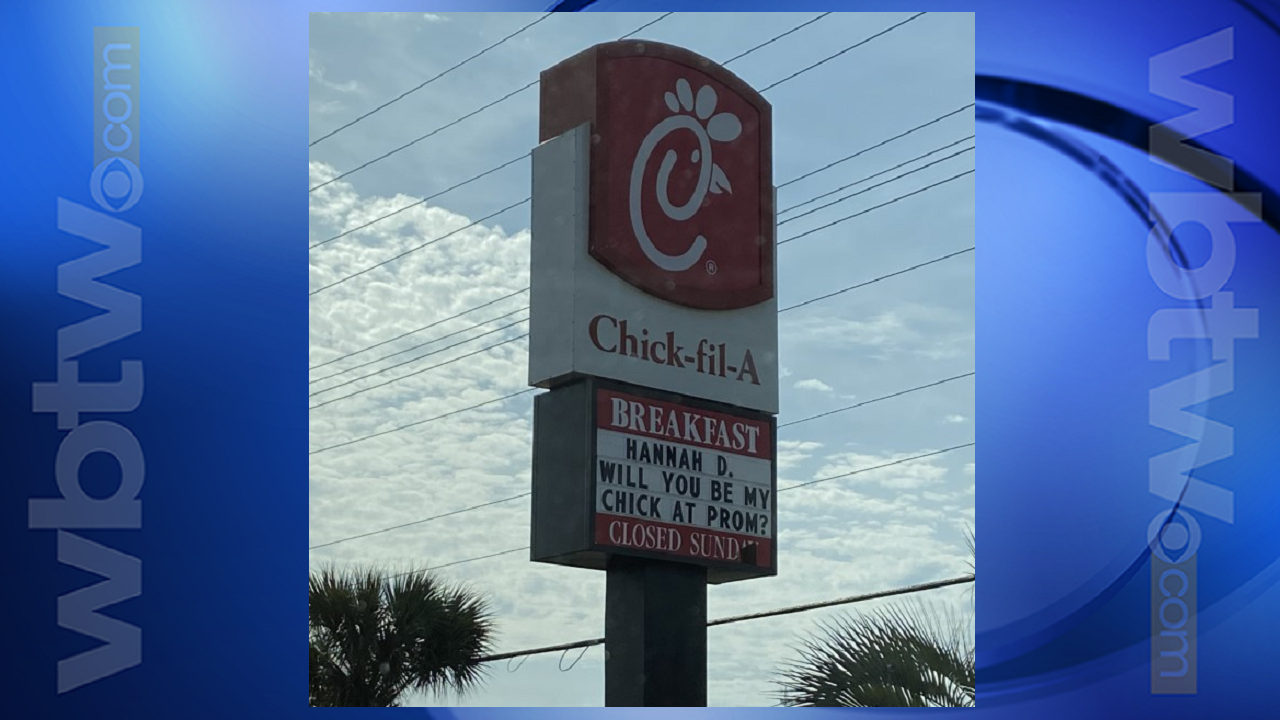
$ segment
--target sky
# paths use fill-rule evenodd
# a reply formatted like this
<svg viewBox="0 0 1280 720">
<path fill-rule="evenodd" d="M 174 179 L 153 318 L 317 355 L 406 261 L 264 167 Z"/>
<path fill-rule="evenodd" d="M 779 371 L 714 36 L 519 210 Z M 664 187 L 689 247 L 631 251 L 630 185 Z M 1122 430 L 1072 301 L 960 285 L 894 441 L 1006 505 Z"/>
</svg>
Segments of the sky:
<svg viewBox="0 0 1280 720">
<path fill-rule="evenodd" d="M 483 219 L 530 194 L 530 162 L 526 159 L 310 251 L 310 366 L 312 382 L 311 415 L 310 534 L 309 565 L 374 563 L 398 571 L 456 563 L 437 572 L 488 596 L 497 620 L 496 651 L 507 652 L 603 636 L 605 573 L 530 562 L 525 550 L 466 561 L 528 546 L 530 505 L 527 497 L 349 541 L 334 541 L 529 492 L 533 392 L 399 430 L 394 429 L 527 389 L 527 328 L 524 293 L 393 341 L 399 336 L 510 294 L 529 285 L 529 204 Z M 310 147 L 309 183 L 310 193 L 310 246 L 374 220 L 529 152 L 537 142 L 538 94 L 535 86 L 339 180 L 334 178 L 536 80 L 538 72 L 596 43 L 614 40 L 659 17 L 659 13 L 565 13 L 552 16 L 410 95 Z M 778 576 L 708 587 L 708 616 L 715 618 L 814 602 L 967 574 L 970 558 L 963 533 L 974 526 L 974 451 L 970 447 L 796 489 L 778 498 Z M 780 425 L 974 371 L 974 252 L 969 252 L 784 313 L 779 319 Z M 930 12 L 767 91 L 774 110 L 774 184 L 784 183 L 973 102 L 974 15 Z M 310 134 L 313 141 L 538 19 L 538 13 L 314 13 L 310 25 Z M 974 246 L 974 175 L 968 174 L 807 235 L 778 249 L 778 303 L 782 308 Z M 974 439 L 974 379 L 971 375 L 778 430 L 778 488 L 969 443 Z M 878 173 L 884 174 L 780 217 L 780 241 L 975 169 L 972 112 L 968 109 L 778 190 L 781 210 Z M 767 706 L 777 704 L 775 673 L 824 619 L 893 601 L 871 602 L 711 628 L 708 632 L 708 705 Z M 472 706 L 601 706 L 604 698 L 604 651 L 597 645 L 580 657 L 555 653 L 490 664 L 484 685 L 465 696 L 412 694 L 404 704 Z M 763 88 L 910 17 L 913 13 L 833 13 L 727 66 L 753 87 Z M 636 37 L 675 44 L 721 62 L 815 17 L 817 13 L 723 14 L 674 13 Z M 962 615 L 972 612 L 972 591 L 964 586 L 914 595 Z M 787 217 L 881 182 L 874 189 L 788 223 Z M 443 239 L 339 284 L 326 286 L 447 234 Z M 894 181 L 895 175 L 961 153 Z"/>
</svg>

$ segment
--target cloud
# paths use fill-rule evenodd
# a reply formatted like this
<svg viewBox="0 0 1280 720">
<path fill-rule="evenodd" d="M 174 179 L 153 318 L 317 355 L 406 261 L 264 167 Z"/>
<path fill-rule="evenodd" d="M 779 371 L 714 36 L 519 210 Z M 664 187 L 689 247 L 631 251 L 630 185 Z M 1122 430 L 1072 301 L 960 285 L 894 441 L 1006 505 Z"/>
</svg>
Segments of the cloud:
<svg viewBox="0 0 1280 720">
<path fill-rule="evenodd" d="M 817 379 L 806 379 L 796 382 L 793 387 L 796 389 L 807 390 L 812 390 L 824 392 L 832 392 L 833 388 Z"/>
<path fill-rule="evenodd" d="M 876 484 L 884 488 L 901 489 L 914 489 L 939 484 L 948 471 L 934 458 L 924 458 L 885 467 L 877 467 L 920 454 L 928 451 L 881 455 L 857 453 L 842 453 L 828 456 L 824 465 L 816 471 L 814 479 L 855 473 L 840 481 L 850 485 L 861 485 Z"/>
<path fill-rule="evenodd" d="M 313 56 L 309 56 L 309 78 L 324 87 L 342 93 L 354 93 L 359 91 L 359 86 L 355 80 L 351 80 L 344 83 L 336 83 L 326 78 L 324 69 L 316 61 Z"/>
<path fill-rule="evenodd" d="M 824 446 L 821 442 L 811 441 L 779 440 L 777 444 L 777 462 L 779 471 L 792 468 L 810 458 L 814 451 Z"/>
<path fill-rule="evenodd" d="M 947 423 L 957 424 L 966 422 L 967 418 L 963 415 L 957 414 L 950 414 L 945 417 L 944 420 Z"/>
<path fill-rule="evenodd" d="M 413 250 L 528 194 L 529 166 L 523 162 L 309 251 L 311 290 L 406 252 L 403 258 L 319 293 L 310 302 L 310 365 L 390 341 L 319 369 L 311 375 L 342 374 L 311 386 L 312 402 L 393 381 L 310 413 L 312 450 L 383 431 L 387 434 L 310 457 L 310 544 L 315 545 L 506 499 L 497 504 L 310 551 L 310 564 L 370 562 L 419 567 L 466 561 L 440 571 L 443 580 L 465 582 L 491 599 L 499 622 L 495 651 L 514 651 L 597 636 L 604 623 L 605 573 L 529 562 L 530 500 L 531 469 L 532 393 L 473 409 L 467 407 L 527 389 L 526 323 L 468 342 L 474 336 L 525 317 L 526 293 L 452 319 L 446 319 L 528 285 L 529 240 L 527 207 Z M 962 451 L 778 493 L 778 577 L 708 587 L 708 614 L 715 618 L 813 602 L 964 574 L 969 560 L 961 531 L 974 520 L 973 451 Z M 972 254 L 814 303 L 780 317 L 781 425 L 827 408 L 846 392 L 870 399 L 973 368 Z M 324 132 L 526 23 L 502 14 L 388 16 L 331 15 L 311 38 L 311 126 Z M 390 159 L 310 194 L 310 245 L 361 225 L 526 152 L 537 143 L 537 94 L 526 92 Z M 972 100 L 972 36 L 942 62 L 915 51 L 874 65 L 874 74 L 927 83 L 924 93 L 876 81 L 856 64 L 843 73 L 835 61 L 778 88 L 777 105 L 800 109 L 776 116 L 777 178 L 784 181 L 829 163 L 833 151 L 856 151 L 842 121 L 856 105 L 815 92 L 838 76 L 868 88 L 878 112 L 865 118 L 867 137 L 890 137 L 935 109 L 919 97 L 953 106 Z M 503 95 L 556 62 L 606 37 L 617 37 L 649 19 L 609 13 L 563 15 L 558 33 L 530 32 L 530 43 L 507 42 L 475 63 L 310 150 L 311 187 L 397 144 L 406 116 L 428 131 Z M 955 183 L 858 219 L 860 238 L 892 234 L 903 242 L 866 243 L 843 231 L 782 246 L 778 257 L 780 307 L 925 261 L 972 237 L 972 183 Z M 779 430 L 778 485 L 782 487 L 947 446 L 959 427 L 936 421 L 953 412 L 973 418 L 972 395 L 950 386 Z M 771 705 L 769 679 L 796 639 L 825 617 L 876 608 L 890 599 L 710 629 L 707 696 L 710 705 Z M 466 697 L 409 696 L 407 705 L 599 706 L 603 701 L 603 648 L 590 649 L 567 684 L 556 653 L 494 666 L 484 687 Z M 743 14 L 731 33 L 699 33 L 678 14 L 644 32 L 654 39 L 684 44 L 709 57 L 730 57 L 775 35 L 783 18 Z M 848 28 L 837 15 L 806 29 L 805 44 L 763 46 L 754 65 L 742 65 L 744 79 L 757 86 L 777 79 L 779 63 L 797 68 L 847 45 Z M 868 174 L 934 145 L 923 133 L 867 154 Z M 825 173 L 779 191 L 785 206 L 849 181 L 842 173 Z M 956 117 L 937 127 L 937 144 L 972 132 L 972 118 Z M 438 349 L 443 351 L 328 393 L 322 388 Z M 794 386 L 797 380 L 836 378 L 839 391 Z M 942 590 L 926 594 L 970 608 L 960 591 Z M 971 32 L 972 15 L 956 15 Z"/>
<path fill-rule="evenodd" d="M 414 376 L 407 373 L 525 333 L 523 324 L 326 394 L 321 388 L 475 335 L 524 316 L 483 323 L 528 303 L 524 294 L 418 333 L 413 331 L 528 285 L 529 231 L 477 224 L 418 251 L 413 248 L 471 224 L 472 217 L 425 203 L 310 251 L 312 290 L 407 251 L 405 257 L 315 295 L 310 308 L 310 365 L 325 362 L 401 335 L 405 337 L 324 367 L 313 378 L 398 352 L 460 330 L 460 335 L 313 385 L 314 402 L 399 377 L 403 379 L 311 412 L 312 449 L 414 423 L 525 389 L 527 357 L 522 340 Z M 788 491 L 778 497 L 780 571 L 777 577 L 708 588 L 709 615 L 719 617 L 821 600 L 963 574 L 967 557 L 960 531 L 973 521 L 972 481 L 951 483 L 942 458 L 930 458 Z M 312 456 L 310 486 L 310 543 L 318 544 L 518 495 L 530 490 L 531 394 Z M 572 641 L 593 634 L 580 629 L 603 626 L 605 574 L 529 562 L 525 550 L 447 568 L 444 578 L 468 583 L 491 599 L 499 620 L 498 650 L 514 650 Z M 526 546 L 530 534 L 528 498 L 311 551 L 312 566 L 325 561 L 386 563 L 401 567 L 444 564 Z M 711 704 L 768 704 L 766 679 L 783 655 L 752 652 L 757 647 L 783 647 L 837 609 L 784 617 L 745 628 L 716 629 L 707 655 Z M 780 488 L 920 453 L 823 452 L 843 445 L 845 436 L 800 435 L 778 441 Z M 311 244 L 419 201 L 411 195 L 360 195 L 344 178 L 311 193 Z M 482 694 L 468 699 L 409 697 L 408 704 L 599 704 L 590 691 L 553 694 L 528 687 L 528 676 L 547 659 L 535 657 L 519 673 L 497 673 Z M 337 176 L 335 168 L 321 161 L 309 164 L 311 187 Z M 793 384 L 797 390 L 833 391 L 813 377 Z M 588 654 L 578 672 L 599 671 L 601 658 Z M 798 427 L 806 434 L 825 430 L 817 422 Z M 560 677 L 552 659 L 545 671 Z"/>
</svg>

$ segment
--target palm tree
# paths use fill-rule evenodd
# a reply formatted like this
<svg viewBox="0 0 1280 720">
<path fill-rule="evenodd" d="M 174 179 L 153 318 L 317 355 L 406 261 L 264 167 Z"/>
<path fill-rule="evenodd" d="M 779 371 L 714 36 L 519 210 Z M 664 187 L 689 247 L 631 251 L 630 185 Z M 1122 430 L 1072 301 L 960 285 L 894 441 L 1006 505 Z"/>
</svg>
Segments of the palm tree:
<svg viewBox="0 0 1280 720">
<path fill-rule="evenodd" d="M 448 585 L 423 571 L 392 575 L 375 568 L 338 570 L 329 566 L 309 575 L 310 699 L 312 706 L 395 706 L 407 690 L 455 691 L 464 692 L 478 686 L 482 671 L 479 659 L 490 651 L 494 623 L 486 600 L 468 589 Z"/>
<path fill-rule="evenodd" d="M 972 614 L 958 622 L 935 604 L 910 599 L 871 613 L 838 616 L 834 621 L 820 625 L 821 632 L 804 640 L 799 650 L 800 657 L 777 672 L 781 704 L 791 706 L 897 707 L 912 706 L 974 707 L 975 703 L 975 655 L 972 634 Z M 975 546 L 972 532 L 965 534 L 972 558 Z"/>
</svg>

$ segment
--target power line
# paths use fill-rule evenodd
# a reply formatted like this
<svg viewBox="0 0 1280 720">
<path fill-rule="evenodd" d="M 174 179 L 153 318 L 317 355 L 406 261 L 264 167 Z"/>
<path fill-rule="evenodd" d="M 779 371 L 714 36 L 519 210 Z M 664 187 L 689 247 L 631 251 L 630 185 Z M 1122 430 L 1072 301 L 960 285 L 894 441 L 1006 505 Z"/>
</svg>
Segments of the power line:
<svg viewBox="0 0 1280 720">
<path fill-rule="evenodd" d="M 666 18 L 675 12 L 665 12 L 655 19 L 618 38 L 619 41 L 626 39 L 642 31 Z"/>
<path fill-rule="evenodd" d="M 974 447 L 977 443 L 972 442 L 921 454 L 870 467 L 859 469 L 838 475 L 800 483 L 779 489 L 778 493 L 867 472 L 897 465 L 950 452 L 968 447 Z M 418 572 L 424 572 L 444 567 L 482 560 L 523 550 L 529 550 L 529 545 L 492 554 L 455 561 L 448 564 L 422 570 L 405 572 L 391 577 L 397 577 Z"/>
<path fill-rule="evenodd" d="M 320 142 L 356 124 L 366 118 L 397 102 L 477 58 L 536 25 L 551 17 L 550 12 L 543 15 L 512 33 L 443 71 L 413 88 L 367 112 L 310 143 L 308 147 L 312 147 Z"/>
<path fill-rule="evenodd" d="M 532 153 L 525 153 L 502 164 L 415 202 L 372 220 L 362 225 L 342 232 L 325 240 L 321 241 L 309 246 L 312 249 L 341 238 L 352 233 L 357 232 L 370 226 L 414 207 L 424 204 L 433 199 L 509 166 L 514 163 L 529 157 Z"/>
<path fill-rule="evenodd" d="M 976 135 L 969 135 L 946 145 L 929 151 L 923 154 L 902 162 L 892 167 L 877 172 L 871 175 L 821 194 L 803 202 L 778 211 L 778 215 L 781 215 L 819 200 L 882 175 L 956 145 L 967 140 L 974 139 Z M 976 148 L 966 148 L 964 152 L 970 151 Z M 904 176 L 898 175 L 894 180 Z"/>
<path fill-rule="evenodd" d="M 856 289 L 890 278 L 907 273 L 926 266 L 937 263 L 958 255 L 973 251 L 976 247 L 972 246 L 965 249 L 944 255 L 899 271 L 880 276 L 868 281 L 855 285 L 781 309 L 779 313 L 785 312 Z"/>
<path fill-rule="evenodd" d="M 872 284 L 876 282 L 912 271 L 941 261 L 960 254 L 974 250 L 974 246 L 966 249 L 941 256 L 932 260 L 898 271 L 881 276 L 865 282 L 854 285 L 820 297 L 810 299 L 795 305 L 777 311 L 780 313 L 795 309 L 845 292 Z M 356 439 L 310 452 L 309 455 L 315 454 L 361 441 L 418 425 L 471 409 L 509 398 L 510 397 L 532 391 L 533 387 L 523 392 L 484 402 L 470 408 L 465 408 L 449 413 L 445 415 L 414 422 L 409 424 Z M 426 368 L 420 371 L 415 371 L 414 374 L 437 367 L 439 365 Z M 527 334 L 504 342 L 508 342 L 520 339 L 527 336 Z M 485 348 L 475 353 L 470 353 L 473 355 L 491 348 Z M 393 382 L 409 375 L 407 375 L 388 382 Z M 461 359 L 456 357 L 454 360 Z"/>
<path fill-rule="evenodd" d="M 910 197 L 955 180 L 966 175 L 972 174 L 976 171 L 972 169 L 955 175 L 951 177 L 928 185 L 908 193 L 893 198 L 885 202 L 847 216 L 838 219 L 825 225 L 820 226 L 787 239 L 779 241 L 777 245 L 781 245 L 860 216 L 864 215 L 906 198 Z"/>
<path fill-rule="evenodd" d="M 514 548 L 483 556 L 464 560 L 447 563 L 441 565 L 429 567 L 421 570 L 415 570 L 388 576 L 388 580 L 416 573 L 436 570 L 478 560 L 487 559 L 525 550 L 529 549 L 528 545 L 523 547 Z"/>
<path fill-rule="evenodd" d="M 332 178 L 309 189 L 309 193 L 317 190 L 385 159 L 441 132 L 479 114 L 489 108 L 499 104 L 516 95 L 537 85 L 539 81 L 535 80 L 452 121 L 434 129 L 426 134 L 366 162 L 350 170 L 339 174 Z"/>
<path fill-rule="evenodd" d="M 822 19 L 832 14 L 832 12 L 824 12 L 809 20 L 779 35 L 773 37 L 766 41 L 722 62 L 721 65 L 726 65 L 753 53 L 775 42 L 796 32 L 801 29 Z"/>
<path fill-rule="evenodd" d="M 892 183 L 902 178 L 961 155 L 974 149 L 970 147 L 947 156 L 930 162 L 907 171 L 889 179 L 854 192 L 799 214 L 778 222 L 779 226 L 820 211 L 827 208 Z M 793 206 L 787 210 L 795 209 L 800 206 Z M 801 205 L 814 201 L 812 199 Z"/>
<path fill-rule="evenodd" d="M 345 395 L 323 401 L 309 407 L 310 411 L 326 405 L 356 396 L 365 392 L 394 383 L 412 376 L 456 362 L 460 360 L 486 352 L 500 346 L 526 338 L 530 335 L 525 333 L 450 359 L 406 374 L 381 383 L 362 388 Z M 490 332 L 497 332 L 528 320 L 525 319 Z M 350 381 L 343 384 L 373 376 L 371 375 Z M 325 391 L 318 391 L 311 396 Z"/>
<path fill-rule="evenodd" d="M 389 157 L 464 121 L 477 115 L 487 109 L 501 103 L 510 98 L 535 86 L 541 81 L 536 77 L 533 81 L 456 119 L 429 132 L 399 147 L 336 176 L 309 189 L 312 192 Z M 623 36 L 625 38 L 650 26 L 674 13 L 668 12 L 658 18 Z"/>
<path fill-rule="evenodd" d="M 378 370 L 356 378 L 325 388 L 310 393 L 308 397 L 313 397 L 319 394 L 342 387 L 346 386 L 359 381 L 373 377 L 382 373 L 411 363 L 421 359 L 444 351 L 458 346 L 479 338 L 495 333 L 513 326 L 522 322 L 526 322 L 528 318 L 512 323 L 445 347 L 437 349 L 416 357 Z M 324 377 L 319 379 L 310 381 L 309 384 L 313 384 L 322 380 L 338 376 L 352 370 L 382 361 L 403 353 L 420 348 L 438 341 L 476 328 L 493 321 L 501 319 L 530 308 L 526 306 L 497 317 L 476 324 L 470 327 L 449 334 L 391 354 L 378 359 L 366 362 Z M 937 258 L 933 260 L 899 271 L 883 276 L 874 279 L 862 284 L 845 288 L 835 293 L 806 301 L 797 305 L 789 307 L 778 312 L 784 312 L 837 294 L 885 279 L 937 262 L 973 249 L 969 248 L 968 250 L 964 250 Z M 441 363 L 394 379 L 387 382 L 365 388 L 354 393 L 321 403 L 311 407 L 312 409 L 331 402 L 351 397 L 364 391 L 385 385 L 396 381 L 454 361 L 455 360 L 451 360 L 445 363 Z M 513 339 L 496 344 L 470 354 L 461 356 L 465 357 L 476 354 L 519 338 L 511 338 Z M 877 185 L 860 192 L 865 192 L 881 185 Z M 855 217 L 859 214 L 865 214 L 865 211 L 848 217 Z M 810 212 L 822 209 L 825 205 Z M 889 204 L 894 201 L 889 201 L 883 205 Z M 782 241 L 778 244 L 782 244 L 788 241 Z"/>
<path fill-rule="evenodd" d="M 433 344 L 442 340 L 462 334 L 488 324 L 505 318 L 528 309 L 527 306 L 506 313 L 471 325 L 467 327 L 384 356 L 352 366 L 329 375 L 309 381 L 309 385 L 323 381 L 369 365 L 384 361 L 396 356 Z M 463 343 L 458 343 L 420 356 L 414 359 L 420 359 L 456 346 Z M 357 379 L 367 378 L 400 365 L 395 365 Z M 482 337 L 490 333 L 486 333 L 467 339 L 464 343 Z M 336 388 L 342 385 L 335 385 L 316 392 L 322 392 Z"/>
<path fill-rule="evenodd" d="M 366 223 L 309 246 L 312 249 L 358 231 L 419 205 L 495 172 L 530 156 L 532 153 L 525 153 L 470 178 Z M 974 102 L 916 126 L 904 132 L 853 153 L 777 186 L 778 189 L 792 184 L 832 168 L 838 165 L 917 131 L 961 112 L 966 109 L 974 107 Z"/>
<path fill-rule="evenodd" d="M 474 405 L 458 409 L 430 418 L 413 422 L 405 425 L 322 448 L 309 452 L 309 456 L 317 454 L 373 438 L 437 420 L 491 404 L 501 402 L 511 398 L 533 392 L 539 388 L 529 388 L 524 390 L 500 397 L 491 399 Z"/>
<path fill-rule="evenodd" d="M 474 311 L 491 305 L 529 290 L 528 286 L 525 287 L 512 293 L 511 293 L 466 310 L 454 315 L 432 323 L 423 327 L 374 344 L 316 365 L 309 368 L 311 370 L 333 363 L 360 353 L 400 339 L 414 333 L 434 327 L 444 322 L 457 318 Z M 862 178 L 852 183 L 840 187 L 833 190 L 779 211 L 780 214 L 796 209 L 822 198 L 866 181 L 915 161 L 929 156 L 935 153 L 953 146 L 968 139 L 972 139 L 975 136 L 971 135 L 946 145 L 935 149 L 924 154 L 911 159 L 892 167 Z M 894 139 L 902 137 L 906 134 L 937 121 L 955 114 L 972 105 L 970 104 L 939 117 L 904 133 L 859 151 L 853 154 L 810 172 L 802 175 L 782 185 L 788 185 L 795 182 L 832 167 L 836 164 L 855 157 L 869 150 L 881 146 Z M 392 215 L 407 208 L 407 207 L 393 212 Z M 365 224 L 367 225 L 377 222 L 377 219 Z M 783 240 L 779 244 L 789 242 L 789 240 Z M 527 305 L 522 309 L 528 309 Z"/>
<path fill-rule="evenodd" d="M 778 425 L 779 429 L 790 426 L 795 425 L 860 407 L 925 389 L 938 386 L 948 382 L 976 375 L 975 371 L 939 380 L 932 383 L 911 388 L 844 407 L 810 416 L 802 419 Z"/>
<path fill-rule="evenodd" d="M 532 197 L 528 197 L 519 201 L 439 237 L 433 239 L 393 257 L 339 279 L 314 291 L 310 292 L 308 296 L 313 296 L 323 291 L 378 268 L 400 259 L 410 254 L 465 230 L 476 226 L 485 221 L 530 201 Z"/>
<path fill-rule="evenodd" d="M 507 502 L 532 495 L 530 493 L 521 494 L 445 513 L 357 535 L 351 536 L 309 547 L 308 550 L 314 550 L 335 545 L 352 540 L 368 537 L 420 524 Z"/>
<path fill-rule="evenodd" d="M 952 578 L 812 603 L 785 607 L 751 614 L 727 617 L 708 621 L 707 627 L 712 627 L 777 616 L 805 612 L 812 610 L 833 607 L 900 595 L 908 594 L 975 582 L 975 577 L 971 575 Z M 585 649 L 606 643 L 604 636 L 590 639 L 518 651 L 492 654 L 479 658 L 477 662 L 484 663 L 511 659 L 519 657 L 578 649 Z"/>
<path fill-rule="evenodd" d="M 474 181 L 506 167 L 518 161 L 530 156 L 530 153 L 525 153 L 507 161 L 500 165 L 485 171 L 479 174 L 420 200 L 387 214 L 374 219 L 358 227 L 346 231 L 310 246 L 310 248 L 314 248 L 370 226 L 371 225 L 393 216 L 399 213 L 417 206 L 446 193 L 470 183 Z M 766 42 L 756 46 L 722 63 L 725 65 L 746 56 L 775 41 L 792 33 L 801 28 L 806 26 L 832 13 L 825 13 L 821 15 L 773 38 Z M 666 13 L 657 19 L 639 28 L 631 34 L 633 34 L 659 21 L 672 13 Z M 958 110 L 924 124 L 927 125 L 942 119 L 961 110 Z M 851 158 L 857 156 L 854 155 L 827 166 L 827 168 Z M 904 135 L 925 126 L 923 125 L 908 131 Z M 813 172 L 819 172 L 826 168 L 822 168 Z M 626 39 L 627 35 L 619 39 Z M 974 104 L 970 103 L 967 107 L 970 107 Z"/>
<path fill-rule="evenodd" d="M 357 351 L 343 355 L 310 368 L 312 370 L 346 358 L 365 351 L 402 338 L 414 333 L 431 328 L 444 322 L 459 317 L 475 310 L 483 308 L 505 299 L 509 298 L 529 290 L 528 286 L 515 292 L 487 302 L 481 305 L 462 311 L 462 312 L 439 321 L 437 321 L 416 330 L 407 332 L 393 338 L 379 342 Z M 967 137 L 949 144 L 932 150 L 924 154 L 903 162 L 893 167 L 880 171 L 869 176 L 864 177 L 856 181 L 817 196 L 806 201 L 781 210 L 779 214 L 793 210 L 808 204 L 817 200 L 866 181 L 915 161 L 922 159 L 942 150 L 946 149 L 966 140 L 975 137 L 971 135 Z M 868 148 L 861 150 L 853 154 L 835 162 L 839 163 L 857 156 L 869 150 L 882 145 L 890 140 L 886 140 Z M 815 173 L 820 172 L 825 169 L 828 169 L 835 165 L 833 163 L 806 174 L 800 176 L 794 180 L 783 184 L 787 185 L 810 176 Z M 908 133 L 925 126 L 931 123 L 959 112 L 965 108 L 961 108 L 942 116 L 922 125 L 918 126 Z M 782 244 L 796 238 L 780 241 L 779 244 Z M 898 176 L 895 180 L 905 175 Z M 522 309 L 528 309 L 527 305 Z M 901 137 L 904 135 L 898 135 L 897 137 Z M 785 223 L 785 220 L 779 224 Z M 879 187 L 879 185 L 873 187 Z"/>
<path fill-rule="evenodd" d="M 767 86 L 758 92 L 763 93 L 776 86 L 788 81 L 825 63 L 871 41 L 923 16 L 926 12 L 920 12 L 913 16 L 850 46 L 845 48 L 840 51 Z"/>
<path fill-rule="evenodd" d="M 792 606 L 764 612 L 728 617 L 710 621 L 708 627 L 730 624 L 739 622 L 807 611 L 900 595 L 907 594 L 974 582 L 976 577 L 970 575 L 929 582 L 831 600 Z"/>
<path fill-rule="evenodd" d="M 478 306 L 473 307 L 456 314 L 411 331 L 402 334 L 390 339 L 384 340 L 369 346 L 310 367 L 309 370 L 313 370 L 389 343 L 457 318 L 479 309 L 487 307 L 520 294 L 531 289 L 527 286 L 514 292 L 489 301 Z M 527 305 L 520 309 L 528 309 Z"/>
<path fill-rule="evenodd" d="M 541 79 L 535 79 L 529 83 L 457 119 L 384 154 L 336 176 L 309 189 L 312 192 L 406 149 L 448 128 L 456 125 L 538 84 Z M 922 12 L 887 29 L 843 49 L 811 65 L 801 69 L 759 91 L 763 93 L 779 85 L 789 81 L 815 68 L 905 24 L 927 13 Z M 734 61 L 770 43 L 766 42 L 747 52 L 733 58 Z M 667 14 L 628 35 L 633 34 L 643 28 L 654 23 L 673 13 Z M 794 28 L 778 37 L 789 34 L 799 28 Z M 813 23 L 816 19 L 804 23 Z"/>
<path fill-rule="evenodd" d="M 779 493 L 824 482 L 897 465 L 973 446 L 977 443 L 971 442 L 927 453 L 913 456 L 871 467 L 863 468 L 838 475 L 804 482 L 782 488 L 777 491 Z"/>
<path fill-rule="evenodd" d="M 528 197 L 466 225 L 374 265 L 342 278 L 309 293 L 312 296 L 353 278 L 400 259 L 414 252 L 476 225 L 520 205 L 530 201 L 532 197 Z M 815 228 L 785 240 L 781 240 L 776 244 L 781 245 L 873 211 L 908 197 L 921 193 L 938 186 L 955 180 L 965 175 L 971 174 L 976 171 L 972 169 L 923 187 L 862 211 L 843 217 L 825 225 Z"/>
<path fill-rule="evenodd" d="M 528 337 L 526 333 L 428 367 L 417 370 L 381 383 L 360 389 L 346 395 L 324 401 L 311 406 L 310 410 L 360 394 L 457 361 L 461 359 L 479 354 L 508 343 Z M 779 314 L 794 309 L 890 278 L 909 272 L 976 249 L 970 247 L 897 271 L 821 296 L 778 310 Z M 390 370 L 482 337 L 508 328 L 528 320 L 527 318 L 432 352 L 330 387 L 310 393 L 310 397 L 369 378 Z"/>
<path fill-rule="evenodd" d="M 526 492 L 487 503 L 377 530 L 339 539 L 308 548 L 312 550 L 424 523 L 529 496 L 531 493 Z M 779 429 L 813 420 L 889 399 L 902 396 L 913 392 L 938 386 L 962 378 L 974 376 L 976 372 L 971 372 L 903 390 L 887 395 L 786 423 L 777 426 Z"/>
<path fill-rule="evenodd" d="M 865 153 L 907 136 L 919 130 L 932 125 L 975 106 L 975 103 L 971 102 L 961 107 L 877 143 L 862 149 L 850 155 L 841 158 L 786 182 L 775 187 L 780 189 L 832 168 L 838 165 L 853 159 Z"/>
</svg>

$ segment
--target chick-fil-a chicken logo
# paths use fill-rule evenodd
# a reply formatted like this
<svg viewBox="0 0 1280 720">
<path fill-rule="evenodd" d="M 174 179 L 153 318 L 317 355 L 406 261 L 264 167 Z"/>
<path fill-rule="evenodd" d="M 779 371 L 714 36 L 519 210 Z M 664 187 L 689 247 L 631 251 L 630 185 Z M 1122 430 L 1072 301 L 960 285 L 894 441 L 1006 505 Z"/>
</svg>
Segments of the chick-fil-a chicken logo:
<svg viewBox="0 0 1280 720">
<path fill-rule="evenodd" d="M 645 136 L 632 165 L 629 208 L 632 229 L 646 257 L 659 267 L 669 271 L 685 271 L 699 260 L 706 249 L 707 239 L 699 234 L 687 250 L 679 255 L 669 255 L 656 248 L 645 228 L 642 209 L 645 192 L 645 170 L 658 144 L 670 134 L 682 130 L 692 131 L 699 145 L 688 157 L 698 168 L 696 187 L 685 204 L 675 206 L 669 198 L 671 171 L 677 160 L 677 150 L 667 149 L 658 171 L 656 190 L 658 204 L 667 218 L 678 221 L 688 220 L 697 213 L 708 193 L 732 192 L 732 187 L 722 168 L 714 163 L 711 141 L 729 142 L 739 137 L 742 129 L 740 121 L 733 113 L 714 114 L 718 96 L 712 86 L 704 85 L 697 92 L 696 105 L 690 83 L 684 77 L 676 81 L 675 92 L 667 91 L 664 96 L 665 104 L 674 114 L 661 121 Z M 715 274 L 714 265 L 710 265 L 707 272 Z M 682 109 L 697 115 L 680 114 Z"/>
<path fill-rule="evenodd" d="M 667 301 L 697 309 L 726 310 L 751 306 L 773 298 L 774 222 L 770 128 L 771 108 L 762 96 L 724 68 L 688 50 L 648 41 L 623 41 L 595 46 L 547 71 L 542 77 L 542 135 L 545 140 L 589 120 L 591 125 L 589 252 L 596 260 L 630 284 Z"/>
</svg>

